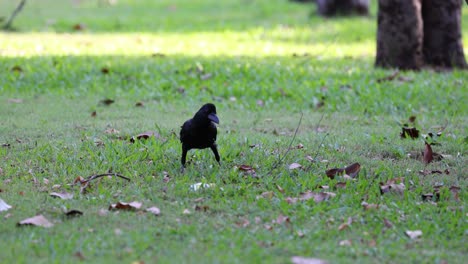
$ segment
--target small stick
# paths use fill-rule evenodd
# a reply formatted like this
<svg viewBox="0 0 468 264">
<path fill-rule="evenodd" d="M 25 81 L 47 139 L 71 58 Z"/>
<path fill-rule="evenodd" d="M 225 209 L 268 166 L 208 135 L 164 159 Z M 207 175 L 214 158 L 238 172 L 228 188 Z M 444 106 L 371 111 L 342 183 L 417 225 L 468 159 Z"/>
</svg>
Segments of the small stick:
<svg viewBox="0 0 468 264">
<path fill-rule="evenodd" d="M 22 0 L 18 5 L 14 11 L 13 12 L 9 19 L 3 27 L 4 30 L 10 30 L 11 28 L 11 24 L 12 24 L 14 19 L 17 15 L 23 8 L 26 2 L 26 0 Z"/>
<path fill-rule="evenodd" d="M 280 156 L 278 160 L 275 164 L 266 175 L 268 175 L 271 173 L 279 166 L 290 151 L 291 149 L 291 147 L 295 139 L 298 132 L 298 130 L 301 124 L 303 116 L 303 114 L 301 111 L 301 116 L 297 126 L 294 134 L 293 137 L 290 142 L 287 150 L 283 156 Z"/>
<path fill-rule="evenodd" d="M 102 174 L 94 175 L 88 177 L 83 181 L 85 182 L 89 182 L 95 179 L 106 176 L 115 176 L 119 177 L 128 181 L 130 181 L 130 178 L 128 178 L 120 174 L 116 173 L 106 173 Z"/>
<path fill-rule="evenodd" d="M 89 185 L 92 180 L 102 177 L 107 176 L 115 176 L 119 177 L 128 181 L 131 179 L 117 173 L 105 173 L 103 174 L 93 175 L 86 178 L 82 183 L 84 183 L 84 184 L 80 189 L 80 193 L 84 193 L 86 189 Z"/>
</svg>

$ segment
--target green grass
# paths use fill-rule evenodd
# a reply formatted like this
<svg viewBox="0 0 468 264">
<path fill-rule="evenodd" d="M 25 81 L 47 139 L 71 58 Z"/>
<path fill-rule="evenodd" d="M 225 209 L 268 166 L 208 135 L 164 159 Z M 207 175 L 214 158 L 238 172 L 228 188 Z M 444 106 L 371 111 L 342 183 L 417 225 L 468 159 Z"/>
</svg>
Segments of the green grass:
<svg viewBox="0 0 468 264">
<path fill-rule="evenodd" d="M 0 197 L 14 208 L 0 214 L 0 263 L 59 263 L 80 262 L 77 251 L 85 257 L 85 261 L 98 263 L 143 261 L 147 263 L 289 263 L 292 256 L 316 257 L 335 263 L 361 262 L 366 263 L 463 263 L 467 253 L 467 130 L 468 73 L 460 71 L 440 73 L 429 71 L 399 73 L 411 81 L 376 82 L 394 71 L 374 68 L 376 7 L 373 2 L 372 17 L 329 20 L 310 15 L 312 8 L 280 0 L 234 1 L 119 1 L 112 7 L 95 1 L 82 1 L 77 6 L 65 1 L 30 1 L 14 23 L 17 32 L 0 33 L 0 144 L 10 144 L 0 148 Z M 217 166 L 210 151 L 191 151 L 187 171 L 180 173 L 180 144 L 177 136 L 181 124 L 208 100 L 216 103 L 220 120 L 218 140 L 223 165 Z M 424 150 L 423 140 L 399 139 L 400 126 L 412 115 L 416 116 L 416 126 L 425 134 L 446 128 L 433 151 L 446 155 L 444 160 L 428 164 L 407 157 L 407 153 Z M 341 178 L 330 180 L 325 174 L 326 169 L 348 165 L 357 161 L 363 166 L 357 180 L 348 182 L 345 189 L 334 188 Z M 118 201 L 141 201 L 144 208 L 156 206 L 162 210 L 160 216 L 139 212 L 110 212 L 102 217 L 99 211 Z M 106 178 L 94 181 L 88 193 L 81 194 L 78 186 L 68 186 L 77 178 L 111 171 L 130 177 L 132 182 Z M 311 200 L 290 204 L 285 200 L 308 190 L 320 192 L 325 184 L 337 196 L 318 204 Z M 380 194 L 379 183 L 404 176 L 405 194 Z M 55 224 L 52 228 L 17 227 L 15 223 L 41 213 Z M 157 131 L 161 138 L 129 144 L 128 138 L 146 131 Z M 302 114 L 303 118 L 293 145 L 303 144 L 303 149 L 292 149 L 276 169 L 270 171 L 285 154 Z M 423 202 L 421 196 L 444 184 L 438 203 Z M 48 196 L 52 191 L 66 191 L 75 194 L 72 200 L 61 200 Z M 258 179 L 245 175 L 235 167 L 243 164 L 255 167 Z M 7 16 L 14 6 L 14 1 L 1 1 L 0 16 Z M 192 192 L 190 186 L 198 182 L 214 183 L 216 187 Z M 77 208 L 85 213 L 80 218 L 67 219 L 62 212 Z M 423 230 L 421 239 L 412 240 L 405 236 L 405 230 Z M 463 43 L 468 46 L 467 11 L 464 7 Z M 449 169 L 450 174 L 421 175 L 418 171 Z M 458 202 L 449 190 L 450 185 L 461 187 Z M 362 201 L 380 205 L 379 209 L 363 210 Z M 305 169 L 290 171 L 288 165 L 295 162 L 303 164 Z M 115 99 L 115 104 L 107 106 L 98 103 L 105 98 Z M 280 215 L 289 216 L 289 223 L 274 223 Z M 338 230 L 351 216 L 352 222 L 348 229 Z M 84 31 L 74 31 L 73 26 L 80 23 L 86 26 Z M 112 128 L 121 131 L 118 135 L 105 133 Z M 258 198 L 264 192 L 273 192 L 272 197 Z M 351 240 L 351 246 L 339 246 L 343 240 Z M 307 161 L 307 156 L 317 157 L 318 162 Z M 394 227 L 385 227 L 384 219 L 388 219 Z M 135 107 L 136 102 L 143 102 L 144 107 Z M 170 181 L 163 181 L 168 173 Z"/>
</svg>

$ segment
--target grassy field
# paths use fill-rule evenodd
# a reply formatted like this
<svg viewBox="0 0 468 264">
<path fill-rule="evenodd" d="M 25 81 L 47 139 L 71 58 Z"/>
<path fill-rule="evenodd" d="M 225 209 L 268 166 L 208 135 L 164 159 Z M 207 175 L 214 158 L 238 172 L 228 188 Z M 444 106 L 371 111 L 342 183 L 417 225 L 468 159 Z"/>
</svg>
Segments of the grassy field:
<svg viewBox="0 0 468 264">
<path fill-rule="evenodd" d="M 467 169 L 468 141 L 468 75 L 467 71 L 437 72 L 401 72 L 390 80 L 378 81 L 396 72 L 374 68 L 376 20 L 376 0 L 370 17 L 327 19 L 317 18 L 311 6 L 295 4 L 285 0 L 210 0 L 110 1 L 72 1 L 30 0 L 15 21 L 15 32 L 0 32 L 0 199 L 13 207 L 0 213 L 0 263 L 290 263 L 293 256 L 317 258 L 333 263 L 464 263 L 468 252 Z M 219 167 L 209 150 L 189 152 L 189 163 L 184 173 L 180 171 L 179 128 L 204 102 L 215 102 L 220 120 L 218 140 L 222 163 Z M 416 126 L 422 134 L 443 132 L 434 142 L 433 151 L 443 155 L 443 159 L 427 164 L 418 156 L 425 147 L 424 139 L 400 139 L 403 123 Z M 324 174 L 327 169 L 344 167 L 359 162 L 362 170 L 354 180 L 342 175 L 331 179 Z M 80 184 L 72 185 L 75 179 L 108 172 L 120 173 L 132 181 L 106 177 L 92 181 L 86 192 L 80 192 Z M 41 214 L 54 225 L 48 228 L 16 225 L 22 220 Z M 108 211 L 109 205 L 119 202 L 142 202 L 142 208 L 131 211 Z M 0 17 L 7 17 L 17 2 L 0 0 Z M 131 143 L 129 138 L 146 131 L 155 131 L 160 136 Z M 463 8 L 463 44 L 468 47 L 468 8 Z M 397 178 L 392 191 L 381 195 L 381 185 Z M 53 191 L 74 194 L 72 199 L 65 200 L 49 196 Z M 65 212 L 74 209 L 84 213 L 79 217 L 66 217 Z M 410 238 L 404 232 L 422 230 L 422 237 Z M 238 169 L 241 164 L 253 167 L 255 175 Z M 161 210 L 157 216 L 144 210 L 154 206 Z M 209 188 L 193 189 L 195 183 L 211 184 Z M 289 169 L 294 162 L 303 166 L 298 169 Z M 109 106 L 101 102 L 106 99 L 115 100 Z M 433 194 L 433 198 L 424 200 L 424 194 Z M 417 117 L 414 123 L 409 123 L 409 116 Z M 308 200 L 309 191 L 318 195 Z"/>
</svg>

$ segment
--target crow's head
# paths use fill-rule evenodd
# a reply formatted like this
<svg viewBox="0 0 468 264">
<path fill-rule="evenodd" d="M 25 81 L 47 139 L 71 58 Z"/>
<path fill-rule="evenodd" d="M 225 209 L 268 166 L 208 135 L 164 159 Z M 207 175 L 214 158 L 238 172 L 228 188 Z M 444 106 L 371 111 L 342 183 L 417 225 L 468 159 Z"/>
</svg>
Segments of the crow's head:
<svg viewBox="0 0 468 264">
<path fill-rule="evenodd" d="M 211 103 L 206 103 L 208 104 L 203 105 L 197 113 L 195 114 L 194 119 L 202 121 L 210 121 L 219 124 L 219 120 L 216 114 L 216 109 L 215 105 Z"/>
</svg>

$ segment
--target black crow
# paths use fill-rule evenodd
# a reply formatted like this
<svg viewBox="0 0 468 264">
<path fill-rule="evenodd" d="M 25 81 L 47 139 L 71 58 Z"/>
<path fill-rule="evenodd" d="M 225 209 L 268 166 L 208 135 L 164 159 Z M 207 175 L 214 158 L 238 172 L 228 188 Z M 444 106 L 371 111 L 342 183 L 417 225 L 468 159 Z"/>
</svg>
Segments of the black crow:
<svg viewBox="0 0 468 264">
<path fill-rule="evenodd" d="M 211 103 L 207 103 L 201 107 L 199 111 L 195 114 L 193 118 L 186 121 L 181 128 L 180 135 L 180 140 L 182 144 L 182 153 L 181 162 L 183 167 L 185 167 L 187 152 L 191 149 L 198 149 L 211 148 L 218 163 L 220 163 L 220 157 L 218 152 L 216 143 L 217 133 L 217 129 L 214 123 L 219 124 L 219 120 L 216 114 L 216 109 L 215 105 Z"/>
</svg>

